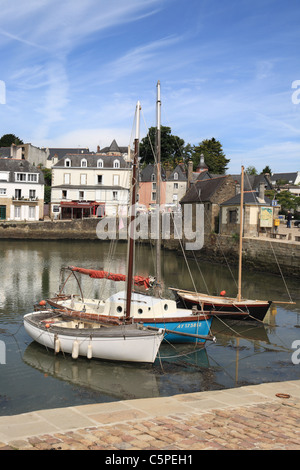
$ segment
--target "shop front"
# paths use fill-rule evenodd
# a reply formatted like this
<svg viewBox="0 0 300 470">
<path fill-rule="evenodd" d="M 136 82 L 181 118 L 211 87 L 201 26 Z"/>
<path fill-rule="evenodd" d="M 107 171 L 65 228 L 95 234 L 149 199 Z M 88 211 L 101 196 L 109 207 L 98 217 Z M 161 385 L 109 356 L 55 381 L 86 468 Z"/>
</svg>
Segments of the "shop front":
<svg viewBox="0 0 300 470">
<path fill-rule="evenodd" d="M 105 213 L 105 203 L 89 202 L 67 201 L 69 202 L 61 202 L 60 205 L 61 219 L 80 219 L 94 217 L 104 217 Z"/>
</svg>

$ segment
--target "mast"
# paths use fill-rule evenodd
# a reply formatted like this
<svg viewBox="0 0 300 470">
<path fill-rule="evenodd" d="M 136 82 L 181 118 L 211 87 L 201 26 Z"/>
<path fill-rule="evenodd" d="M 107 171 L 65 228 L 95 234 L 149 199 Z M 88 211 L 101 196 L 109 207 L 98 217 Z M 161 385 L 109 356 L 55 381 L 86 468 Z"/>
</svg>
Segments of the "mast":
<svg viewBox="0 0 300 470">
<path fill-rule="evenodd" d="M 132 172 L 131 193 L 130 221 L 130 228 L 127 267 L 127 288 L 126 303 L 125 320 L 129 321 L 131 314 L 131 300 L 133 281 L 133 272 L 134 250 L 134 226 L 135 214 L 136 210 L 135 207 L 137 195 L 138 175 L 138 167 L 139 145 L 140 123 L 140 110 L 141 108 L 139 100 L 136 106 L 136 132 L 134 146 L 134 152 Z"/>
<path fill-rule="evenodd" d="M 240 208 L 240 224 L 239 245 L 239 263 L 238 284 L 238 295 L 237 300 L 240 301 L 241 299 L 241 292 L 242 270 L 242 249 L 243 227 L 243 215 L 244 209 L 243 211 L 244 195 L 244 166 L 242 166 L 241 171 L 241 187 Z"/>
<path fill-rule="evenodd" d="M 160 84 L 160 80 L 157 83 L 157 93 L 156 116 L 157 120 L 156 141 L 156 195 L 157 217 L 157 226 L 158 234 L 157 232 L 156 251 L 156 280 L 158 284 L 161 282 L 161 216 L 160 212 L 161 194 L 161 187 L 160 183 L 161 177 L 161 103 Z"/>
</svg>

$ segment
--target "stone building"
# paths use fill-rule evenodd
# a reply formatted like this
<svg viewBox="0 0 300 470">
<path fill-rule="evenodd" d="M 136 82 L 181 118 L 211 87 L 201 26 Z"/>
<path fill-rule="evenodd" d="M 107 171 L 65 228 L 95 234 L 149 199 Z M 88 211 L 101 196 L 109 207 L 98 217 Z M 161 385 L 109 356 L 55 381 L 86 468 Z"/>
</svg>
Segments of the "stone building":
<svg viewBox="0 0 300 470">
<path fill-rule="evenodd" d="M 259 187 L 259 191 L 250 190 L 248 191 L 244 191 L 244 205 L 243 236 L 254 237 L 258 237 L 260 232 L 271 232 L 274 228 L 274 220 L 277 218 L 280 206 L 273 206 L 271 200 L 264 195 L 265 184 L 263 180 Z M 240 187 L 237 185 L 237 194 L 231 198 L 225 201 L 221 205 L 220 228 L 220 233 L 226 235 L 238 234 L 240 229 L 240 208 L 241 198 Z"/>
<path fill-rule="evenodd" d="M 220 205 L 235 194 L 235 183 L 233 179 L 230 175 L 223 175 L 217 176 L 209 175 L 206 171 L 206 179 L 195 181 L 185 195 L 180 202 L 184 212 L 184 206 L 191 203 L 194 207 L 198 204 L 204 204 L 204 233 L 209 234 L 213 232 L 219 232 L 219 219 Z M 193 209 L 193 218 L 196 213 Z"/>
</svg>

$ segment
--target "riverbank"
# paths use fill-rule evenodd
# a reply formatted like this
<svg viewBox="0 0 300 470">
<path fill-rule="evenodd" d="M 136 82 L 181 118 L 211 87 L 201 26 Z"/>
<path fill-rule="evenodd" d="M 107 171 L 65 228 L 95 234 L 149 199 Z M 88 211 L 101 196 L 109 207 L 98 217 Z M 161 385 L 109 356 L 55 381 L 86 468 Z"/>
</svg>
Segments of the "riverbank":
<svg viewBox="0 0 300 470">
<path fill-rule="evenodd" d="M 258 238 L 243 237 L 243 266 L 253 270 L 275 274 L 300 278 L 300 244 L 299 240 L 300 232 L 298 228 L 289 229 L 280 225 L 278 232 L 278 238 L 269 238 L 263 234 Z M 98 219 L 89 219 L 62 220 L 54 221 L 48 220 L 37 222 L 6 222 L 0 223 L 0 239 L 31 240 L 81 240 L 98 241 L 97 230 Z M 238 238 L 233 236 L 225 236 L 212 233 L 204 237 L 204 247 L 200 250 L 191 252 L 187 251 L 186 255 L 202 260 L 206 260 L 217 263 L 236 265 L 238 258 Z M 163 249 L 181 252 L 180 243 L 171 234 L 170 238 L 162 241 Z M 149 243 L 149 240 L 142 239 L 142 243 Z"/>
<path fill-rule="evenodd" d="M 216 391 L 210 391 L 156 398 L 130 400 L 39 411 L 0 418 L 0 450 L 93 450 L 114 451 L 127 450 L 126 456 L 130 456 L 130 451 L 149 451 L 149 455 L 154 455 L 153 451 L 171 451 L 179 456 L 179 451 L 206 450 L 300 450 L 300 380 L 270 383 Z"/>
</svg>

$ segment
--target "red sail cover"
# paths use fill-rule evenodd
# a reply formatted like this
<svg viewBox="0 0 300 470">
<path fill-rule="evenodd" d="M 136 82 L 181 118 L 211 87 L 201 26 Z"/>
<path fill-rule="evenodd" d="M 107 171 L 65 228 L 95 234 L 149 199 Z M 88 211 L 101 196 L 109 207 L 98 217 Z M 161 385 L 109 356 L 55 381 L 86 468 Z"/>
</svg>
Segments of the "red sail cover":
<svg viewBox="0 0 300 470">
<path fill-rule="evenodd" d="M 80 268 L 72 266 L 68 267 L 73 271 L 78 272 L 82 274 L 89 275 L 89 277 L 93 278 L 102 279 L 107 279 L 115 281 L 126 281 L 126 275 L 120 274 L 115 274 L 108 272 L 89 269 Z M 133 280 L 135 285 L 145 287 L 147 290 L 150 286 L 150 282 L 149 278 L 147 278 L 140 276 L 134 276 Z"/>
</svg>

